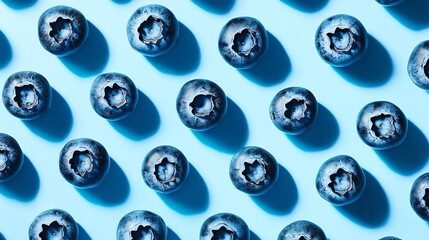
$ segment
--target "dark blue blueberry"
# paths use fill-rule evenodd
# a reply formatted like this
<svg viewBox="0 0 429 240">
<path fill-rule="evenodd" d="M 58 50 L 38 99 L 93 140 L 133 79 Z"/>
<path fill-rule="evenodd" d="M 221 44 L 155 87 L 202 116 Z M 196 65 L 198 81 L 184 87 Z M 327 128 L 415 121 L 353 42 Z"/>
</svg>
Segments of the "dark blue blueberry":
<svg viewBox="0 0 429 240">
<path fill-rule="evenodd" d="M 4 133 L 0 133 L 0 182 L 6 181 L 16 176 L 22 167 L 24 160 L 24 156 L 22 151 L 17 141 L 12 137 Z"/>
<path fill-rule="evenodd" d="M 394 6 L 399 4 L 405 1 L 406 0 L 375 0 L 380 4 L 386 6 Z"/>
<path fill-rule="evenodd" d="M 249 146 L 243 148 L 231 159 L 229 171 L 230 178 L 234 186 L 241 191 L 251 195 L 260 195 L 268 191 L 275 183 L 277 181 L 279 168 L 276 159 L 266 150 L 259 147 Z"/>
<path fill-rule="evenodd" d="M 416 46 L 411 54 L 409 59 L 407 68 L 409 76 L 414 84 L 423 89 L 429 90 L 429 40 L 420 43 Z"/>
<path fill-rule="evenodd" d="M 304 220 L 300 220 L 292 223 L 283 228 L 278 237 L 278 240 L 325 240 L 327 239 L 325 234 L 323 230 L 317 225 L 309 221 Z"/>
<path fill-rule="evenodd" d="M 255 65 L 265 54 L 268 48 L 268 36 L 264 27 L 257 19 L 250 17 L 240 17 L 231 19 L 222 29 L 218 41 L 218 48 L 221 55 L 227 63 L 235 68 L 244 69 L 250 68 Z"/>
<path fill-rule="evenodd" d="M 117 120 L 125 118 L 135 110 L 138 100 L 138 91 L 135 85 L 131 79 L 125 75 L 120 73 L 106 73 L 97 77 L 92 84 L 90 92 L 90 101 L 93 108 L 98 115 L 109 120 Z"/>
<path fill-rule="evenodd" d="M 392 148 L 402 143 L 407 135 L 408 123 L 407 119 L 402 111 L 395 104 L 385 101 L 377 101 L 368 104 L 359 112 L 357 120 L 357 130 L 362 141 L 372 148 L 382 150 Z"/>
<path fill-rule="evenodd" d="M 174 14 L 167 8 L 163 6 L 155 4 L 151 4 L 138 8 L 132 15 L 128 22 L 127 31 L 128 40 L 132 48 L 146 56 L 151 57 L 155 57 L 164 54 L 172 49 L 176 43 L 179 33 L 179 24 Z"/>
<path fill-rule="evenodd" d="M 222 120 L 226 113 L 227 109 L 227 99 L 225 93 L 218 85 L 211 81 L 199 79 L 195 79 L 188 82 L 183 85 L 177 97 L 176 104 L 176 108 L 180 119 L 184 125 L 193 130 L 207 130 L 217 125 Z"/>
<path fill-rule="evenodd" d="M 78 225 L 70 214 L 63 210 L 59 209 L 51 209 L 45 211 L 41 213 L 34 219 L 29 228 L 29 239 L 32 240 L 77 240 L 79 234 L 78 229 Z"/>
<path fill-rule="evenodd" d="M 206 219 L 201 228 L 200 233 L 200 240 L 250 240 L 250 231 L 245 221 L 236 215 L 229 213 L 218 213 Z"/>
<path fill-rule="evenodd" d="M 384 237 L 378 240 L 402 240 L 399 238 L 391 236 L 386 236 L 388 237 Z"/>
<path fill-rule="evenodd" d="M 189 171 L 189 165 L 187 159 L 181 151 L 174 147 L 165 145 L 163 146 L 159 146 L 151 150 L 144 159 L 142 167 L 142 176 L 147 186 L 156 191 L 162 193 L 170 193 L 176 191 L 182 186 L 186 179 Z"/>
<path fill-rule="evenodd" d="M 12 74 L 6 81 L 3 90 L 3 102 L 7 110 L 14 116 L 23 120 L 29 120 L 37 118 L 44 114 L 51 107 L 52 91 L 49 83 L 45 77 L 38 73 L 30 71 L 23 71 Z"/>
<path fill-rule="evenodd" d="M 143 210 L 135 210 L 125 215 L 120 221 L 117 228 L 116 237 L 117 240 L 167 240 L 167 228 L 165 223 L 162 218 L 158 215 L 152 212 Z"/>
<path fill-rule="evenodd" d="M 429 222 L 429 173 L 425 173 L 417 178 L 413 184 L 411 189 L 410 196 L 410 203 L 412 208 L 418 216 L 424 220 Z"/>
<path fill-rule="evenodd" d="M 349 204 L 355 202 L 362 194 L 364 190 L 366 182 L 366 179 L 363 171 L 356 160 L 349 156 L 345 155 L 339 155 L 329 159 L 323 163 L 318 172 L 316 179 L 316 187 L 319 194 L 322 198 L 334 205 L 340 206 Z"/>
<path fill-rule="evenodd" d="M 47 10 L 40 16 L 38 24 L 38 32 L 40 43 L 46 50 L 55 55 L 60 56 L 65 56 L 76 52 L 84 43 L 88 35 L 88 24 L 86 19 L 82 13 L 72 7 L 64 6 L 55 6 Z"/>
<path fill-rule="evenodd" d="M 110 158 L 106 150 L 99 142 L 86 138 L 80 138 L 69 141 L 63 148 L 60 153 L 59 164 L 60 171 L 63 177 L 71 184 L 78 188 L 90 188 L 98 186 L 106 176 L 110 167 Z"/>
<path fill-rule="evenodd" d="M 295 135 L 303 133 L 312 126 L 317 116 L 318 108 L 318 104 L 313 94 L 307 89 L 299 87 L 291 87 L 284 89 L 277 93 L 271 102 L 269 110 L 270 116 L 272 121 L 277 128 L 287 134 Z"/>
<path fill-rule="evenodd" d="M 336 67 L 344 67 L 352 64 L 362 58 L 368 47 L 368 35 L 362 23 L 357 19 L 351 16 L 343 14 L 339 14 L 328 18 L 322 22 L 317 30 L 315 40 L 316 49 L 323 60 L 329 64 Z"/>
</svg>

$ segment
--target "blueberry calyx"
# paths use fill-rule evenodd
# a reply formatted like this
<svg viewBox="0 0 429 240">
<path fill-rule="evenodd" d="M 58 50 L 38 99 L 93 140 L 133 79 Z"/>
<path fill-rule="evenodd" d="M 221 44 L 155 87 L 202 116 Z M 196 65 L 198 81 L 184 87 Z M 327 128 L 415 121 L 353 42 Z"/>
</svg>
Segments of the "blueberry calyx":
<svg viewBox="0 0 429 240">
<path fill-rule="evenodd" d="M 294 98 L 293 99 L 285 104 L 285 110 L 284 114 L 287 119 L 291 120 L 295 120 L 299 121 L 301 119 L 305 117 L 305 113 L 307 109 L 307 105 L 305 101 L 306 100 L 298 100 Z"/>
<path fill-rule="evenodd" d="M 2 171 L 7 167 L 7 163 L 9 160 L 8 155 L 8 151 L 6 149 L 0 148 L 0 171 Z"/>
<path fill-rule="evenodd" d="M 42 224 L 42 230 L 39 236 L 42 240 L 59 239 L 64 239 L 65 234 L 64 230 L 64 226 L 59 223 L 57 222 L 59 221 L 54 221 L 49 224 L 50 225 Z"/>
<path fill-rule="evenodd" d="M 155 171 L 154 173 L 157 180 L 162 184 L 175 181 L 176 177 L 176 163 L 169 161 L 169 159 L 165 157 L 164 157 L 155 164 Z"/>
<path fill-rule="evenodd" d="M 245 28 L 234 35 L 232 49 L 237 53 L 243 55 L 248 56 L 257 45 L 256 38 L 251 30 Z"/>
<path fill-rule="evenodd" d="M 427 75 L 425 76 L 429 78 L 429 57 L 423 61 L 423 66 L 422 66 L 424 70 L 424 74 Z"/>
<path fill-rule="evenodd" d="M 213 100 L 213 96 L 210 94 L 200 94 L 196 96 L 195 96 L 193 100 L 189 105 L 191 109 L 192 114 L 198 117 L 206 117 L 210 115 L 213 111 L 215 104 Z"/>
<path fill-rule="evenodd" d="M 301 237 L 297 240 L 311 240 L 311 239 L 304 236 L 299 236 Z"/>
<path fill-rule="evenodd" d="M 427 188 L 425 189 L 425 193 L 423 197 L 424 198 L 422 198 L 425 204 L 425 206 L 429 208 L 429 188 Z"/>
<path fill-rule="evenodd" d="M 336 173 L 331 175 L 330 177 L 331 183 L 327 184 L 332 190 L 335 193 L 343 196 L 345 195 L 353 189 L 353 174 L 350 172 L 348 172 L 341 168 L 339 168 Z"/>
<path fill-rule="evenodd" d="M 144 21 L 143 21 L 138 29 L 140 42 L 141 41 L 146 44 L 156 44 L 159 40 L 163 38 L 163 26 L 162 20 L 151 15 Z"/>
<path fill-rule="evenodd" d="M 222 239 L 229 240 L 233 240 L 235 235 L 235 231 L 228 226 L 224 224 L 221 224 L 221 226 L 212 230 L 212 232 L 213 236 L 212 236 L 211 240 L 224 240 Z"/>
<path fill-rule="evenodd" d="M 58 18 L 57 18 L 55 22 L 48 23 L 50 24 L 51 30 L 49 33 L 50 37 L 53 37 L 58 44 L 60 44 L 64 41 L 69 39 L 71 36 L 73 32 L 72 24 L 72 20 L 60 17 Z"/>
<path fill-rule="evenodd" d="M 385 114 L 381 113 L 381 114 L 370 118 L 371 134 L 372 132 L 374 136 L 378 138 L 386 138 L 386 139 L 395 134 L 396 129 L 394 125 L 394 121 L 393 116 L 389 114 Z"/>
<path fill-rule="evenodd" d="M 93 159 L 92 154 L 87 150 L 83 151 L 76 151 L 72 154 L 72 158 L 69 161 L 71 168 L 75 173 L 82 177 L 87 173 L 91 172 L 93 169 L 93 163 L 92 165 Z"/>
<path fill-rule="evenodd" d="M 131 240 L 134 240 L 147 239 L 146 236 L 151 237 L 147 240 L 153 240 L 155 239 L 153 231 L 151 226 L 147 226 L 139 225 L 138 226 L 135 230 L 130 230 Z"/>
<path fill-rule="evenodd" d="M 354 40 L 353 35 L 349 28 L 341 28 L 339 27 L 335 29 L 334 33 L 328 33 L 327 36 L 329 37 L 330 43 L 330 48 L 334 51 L 338 53 L 347 52 L 351 49 L 354 43 Z"/>
<path fill-rule="evenodd" d="M 103 97 L 111 107 L 119 108 L 123 106 L 127 103 L 127 90 L 115 83 L 111 86 L 106 86 L 104 90 L 104 97 Z"/>
<path fill-rule="evenodd" d="M 266 167 L 265 166 L 261 161 L 257 160 L 256 160 L 251 163 L 245 162 L 244 165 L 244 169 L 242 173 L 245 176 L 246 180 L 257 185 L 258 185 L 265 180 L 266 171 Z"/>
<path fill-rule="evenodd" d="M 33 84 L 24 84 L 19 86 L 15 86 L 15 96 L 13 100 L 17 103 L 19 107 L 27 109 L 31 109 L 36 106 L 39 102 L 39 98 L 36 90 Z"/>
</svg>

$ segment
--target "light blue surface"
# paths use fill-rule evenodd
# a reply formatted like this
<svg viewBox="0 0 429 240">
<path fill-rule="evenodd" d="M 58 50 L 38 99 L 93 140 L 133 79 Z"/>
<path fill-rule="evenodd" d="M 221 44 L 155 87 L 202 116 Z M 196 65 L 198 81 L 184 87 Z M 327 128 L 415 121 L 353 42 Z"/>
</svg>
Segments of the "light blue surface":
<svg viewBox="0 0 429 240">
<path fill-rule="evenodd" d="M 425 0 L 409 0 L 401 6 L 390 9 L 384 8 L 373 0 L 346 1 L 342 0 L 195 0 L 155 1 L 121 0 L 61 1 L 31 0 L 1 0 L 0 5 L 0 74 L 1 84 L 14 72 L 28 70 L 39 72 L 46 77 L 54 89 L 52 110 L 39 120 L 23 122 L 9 114 L 2 104 L 0 108 L 0 131 L 16 137 L 27 158 L 23 170 L 15 180 L 0 184 L 0 230 L 7 239 L 26 239 L 29 225 L 37 214 L 49 208 L 61 208 L 69 212 L 81 226 L 81 239 L 114 239 L 120 217 L 133 210 L 145 208 L 162 216 L 169 228 L 169 240 L 198 239 L 200 227 L 205 219 L 218 212 L 233 212 L 245 220 L 254 234 L 252 240 L 276 239 L 282 228 L 293 221 L 301 219 L 310 220 L 322 227 L 330 240 L 349 240 L 376 239 L 389 235 L 407 239 L 429 239 L 428 225 L 415 214 L 409 205 L 409 192 L 415 179 L 428 170 L 429 147 L 427 138 L 429 131 L 428 93 L 416 87 L 407 76 L 406 65 L 413 48 L 429 36 L 429 3 Z M 347 69 L 334 69 L 321 60 L 314 47 L 315 30 L 325 18 L 338 13 L 351 14 L 361 21 L 370 35 L 369 50 L 361 62 Z M 148 3 L 160 3 L 173 11 L 180 22 L 180 35 L 177 47 L 166 56 L 152 59 L 143 57 L 129 46 L 125 30 L 128 19 L 137 8 Z M 225 120 L 216 128 L 207 132 L 192 132 L 181 123 L 176 113 L 175 102 L 178 91 L 185 82 L 195 78 L 209 79 L 221 86 L 229 98 L 229 109 Z M 227 20 L 239 16 L 251 16 L 260 20 L 269 32 L 270 48 L 262 63 L 250 70 L 238 71 L 232 68 L 222 59 L 217 49 L 218 34 Z M 108 177 L 100 187 L 92 190 L 77 190 L 63 179 L 58 169 L 59 152 L 66 142 L 77 137 L 89 137 L 101 142 L 114 160 Z M 69 5 L 80 10 L 91 23 L 88 43 L 75 56 L 56 58 L 41 47 L 37 33 L 37 21 L 43 11 L 57 4 Z M 403 145 L 391 151 L 373 151 L 361 141 L 356 132 L 356 114 L 365 104 L 376 100 L 388 100 L 399 106 L 410 120 L 409 135 Z M 334 207 L 319 196 L 314 183 L 316 174 L 323 161 L 338 154 L 346 154 L 355 158 L 367 172 L 367 188 L 359 202 L 347 207 Z M 234 188 L 228 176 L 229 162 L 234 153 L 246 145 L 257 145 L 269 151 L 281 165 L 279 181 L 272 191 L 261 197 L 250 197 Z M 137 112 L 125 121 L 110 123 L 94 113 L 89 101 L 89 88 L 97 75 L 112 71 L 124 73 L 132 79 L 142 93 Z M 287 137 L 275 128 L 268 115 L 269 103 L 277 92 L 288 86 L 300 86 L 310 89 L 321 104 L 320 114 L 313 129 L 302 136 Z M 192 166 L 189 179 L 180 191 L 170 195 L 157 194 L 144 184 L 140 169 L 144 157 L 152 148 L 165 144 L 173 145 L 185 154 Z"/>
</svg>

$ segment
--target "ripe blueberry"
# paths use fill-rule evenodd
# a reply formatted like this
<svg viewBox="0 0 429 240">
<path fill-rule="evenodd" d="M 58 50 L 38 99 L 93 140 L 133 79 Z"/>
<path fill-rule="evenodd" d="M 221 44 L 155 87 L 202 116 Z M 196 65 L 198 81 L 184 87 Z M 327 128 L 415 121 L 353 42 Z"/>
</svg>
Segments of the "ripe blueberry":
<svg viewBox="0 0 429 240">
<path fill-rule="evenodd" d="M 16 176 L 22 167 L 24 160 L 24 156 L 22 151 L 17 141 L 12 137 L 4 133 L 0 133 L 0 182 L 6 181 Z"/>
<path fill-rule="evenodd" d="M 166 240 L 167 234 L 167 228 L 165 223 L 162 218 L 158 215 L 152 212 L 143 210 L 135 210 L 123 216 L 118 225 L 116 235 L 116 240 L 132 240 L 136 239 L 159 240 Z"/>
<path fill-rule="evenodd" d="M 388 237 L 384 237 L 378 240 L 402 240 L 399 238 L 391 236 L 386 236 Z"/>
<path fill-rule="evenodd" d="M 250 240 L 250 231 L 245 221 L 236 215 L 229 213 L 218 213 L 206 219 L 201 228 L 200 233 L 200 240 L 221 240 L 225 239 L 232 240 Z"/>
<path fill-rule="evenodd" d="M 429 39 L 428 41 L 424 41 L 418 44 L 414 49 L 409 58 L 407 70 L 408 70 L 408 74 L 414 84 L 422 89 L 429 90 Z"/>
<path fill-rule="evenodd" d="M 309 221 L 304 220 L 301 220 L 293 222 L 284 228 L 283 228 L 278 237 L 278 240 L 325 240 L 327 239 L 323 230 L 317 225 Z"/>
<path fill-rule="evenodd" d="M 410 203 L 412 208 L 418 216 L 424 220 L 429 222 L 429 173 L 425 173 L 417 178 L 413 184 L 411 189 L 410 196 Z"/>
<path fill-rule="evenodd" d="M 77 224 L 70 214 L 63 210 L 59 209 L 51 209 L 45 211 L 41 213 L 34 219 L 29 228 L 29 240 L 54 240 L 58 239 L 65 240 L 77 240 L 79 235 L 78 228 Z"/>
</svg>

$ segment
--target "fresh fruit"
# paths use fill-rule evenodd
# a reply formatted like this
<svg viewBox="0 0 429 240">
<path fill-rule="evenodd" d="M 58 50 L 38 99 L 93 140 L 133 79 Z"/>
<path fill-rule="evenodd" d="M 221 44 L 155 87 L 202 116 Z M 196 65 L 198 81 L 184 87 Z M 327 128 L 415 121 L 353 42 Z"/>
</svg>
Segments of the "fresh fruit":
<svg viewBox="0 0 429 240">
<path fill-rule="evenodd" d="M 77 224 L 71 215 L 65 211 L 60 209 L 51 209 L 45 211 L 41 213 L 34 219 L 29 228 L 29 239 L 32 240 L 77 240 L 79 235 L 78 226 Z"/>
<path fill-rule="evenodd" d="M 409 59 L 407 68 L 409 76 L 414 84 L 419 87 L 425 90 L 429 90 L 429 39 L 418 44 L 414 49 L 411 54 Z"/>
<path fill-rule="evenodd" d="M 301 220 L 293 222 L 284 228 L 283 228 L 278 237 L 278 240 L 325 240 L 327 239 L 323 230 L 317 225 L 309 221 L 304 220 Z"/>
<path fill-rule="evenodd" d="M 250 240 L 250 231 L 245 221 L 236 215 L 229 213 L 218 213 L 206 219 L 201 228 L 200 233 L 200 240 Z"/>
<path fill-rule="evenodd" d="M 137 239 L 146 240 L 167 240 L 167 232 L 168 230 L 165 223 L 162 218 L 158 215 L 152 212 L 143 210 L 135 210 L 123 216 L 118 225 L 116 235 L 116 240 L 133 240 Z"/>
<path fill-rule="evenodd" d="M 24 160 L 24 155 L 17 141 L 12 137 L 4 133 L 0 133 L 0 182 L 6 181 L 11 179 L 16 176 L 22 167 Z"/>
<path fill-rule="evenodd" d="M 419 217 L 424 220 L 429 222 L 429 173 L 424 173 L 415 180 L 412 186 L 410 194 L 410 203 L 412 208 Z"/>
</svg>

